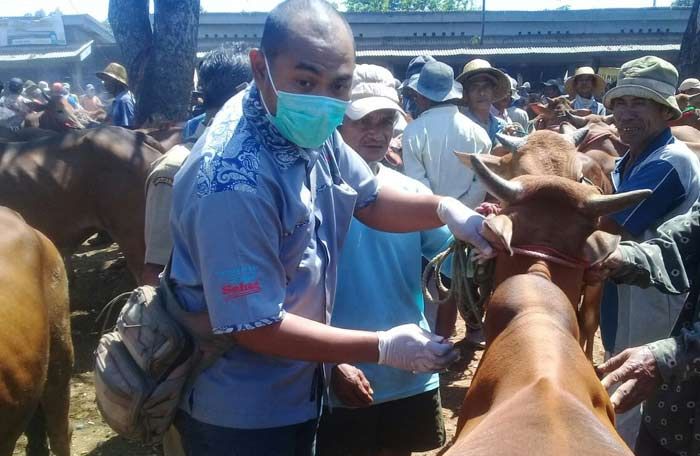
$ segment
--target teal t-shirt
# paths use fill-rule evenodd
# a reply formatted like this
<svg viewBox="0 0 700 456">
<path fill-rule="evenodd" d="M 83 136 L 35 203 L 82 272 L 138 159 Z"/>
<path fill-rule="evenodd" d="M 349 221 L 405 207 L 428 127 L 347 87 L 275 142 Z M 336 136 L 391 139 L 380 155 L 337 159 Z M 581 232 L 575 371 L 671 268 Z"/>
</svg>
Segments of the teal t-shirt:
<svg viewBox="0 0 700 456">
<path fill-rule="evenodd" d="M 424 312 L 424 304 L 421 287 L 422 257 L 432 259 L 435 255 L 448 247 L 452 239 L 451 234 L 446 227 L 422 232 L 402 233 L 388 233 L 371 229 L 354 218 L 341 253 L 338 271 L 338 281 L 335 304 L 331 316 L 331 326 L 371 331 L 386 330 L 401 324 L 414 323 L 429 331 Z M 439 386 L 439 374 L 415 374 L 394 368 L 372 364 L 355 364 L 363 371 L 374 389 L 374 404 L 408 397 L 432 390 Z M 417 193 L 430 193 L 429 189 L 419 182 L 380 165 L 377 178 L 381 186 L 386 185 Z M 331 393 L 331 405 L 335 407 L 344 405 Z"/>
</svg>

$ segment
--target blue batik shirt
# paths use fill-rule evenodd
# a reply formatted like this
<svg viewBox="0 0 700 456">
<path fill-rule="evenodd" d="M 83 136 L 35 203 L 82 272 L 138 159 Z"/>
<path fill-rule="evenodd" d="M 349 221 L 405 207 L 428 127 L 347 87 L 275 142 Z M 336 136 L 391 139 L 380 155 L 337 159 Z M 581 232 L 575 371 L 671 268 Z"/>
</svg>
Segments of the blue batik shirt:
<svg viewBox="0 0 700 456">
<path fill-rule="evenodd" d="M 219 112 L 205 135 L 201 137 L 175 179 L 171 223 L 174 246 L 172 273 L 178 295 L 187 309 L 193 311 L 208 310 L 214 332 L 220 334 L 254 329 L 279 322 L 287 312 L 322 323 L 329 322 L 335 294 L 338 256 L 355 210 L 371 204 L 379 193 L 377 181 L 364 161 L 344 143 L 337 132 L 318 149 L 302 149 L 285 139 L 268 120 L 257 88 L 253 85 L 244 97 L 233 97 Z M 255 429 L 285 426 L 316 418 L 319 410 L 319 364 L 257 354 L 242 347 L 235 347 L 199 376 L 180 406 L 199 421 L 230 428 Z"/>
</svg>

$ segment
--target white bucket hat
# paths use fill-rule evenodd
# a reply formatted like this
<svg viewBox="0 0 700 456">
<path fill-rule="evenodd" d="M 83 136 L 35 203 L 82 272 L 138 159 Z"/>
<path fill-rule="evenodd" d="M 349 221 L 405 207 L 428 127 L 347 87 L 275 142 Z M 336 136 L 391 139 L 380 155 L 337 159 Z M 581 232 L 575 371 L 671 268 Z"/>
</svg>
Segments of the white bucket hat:
<svg viewBox="0 0 700 456">
<path fill-rule="evenodd" d="M 630 96 L 649 99 L 671 109 L 674 115 L 673 119 L 678 119 L 682 114 L 675 97 L 676 88 L 678 81 L 678 72 L 672 64 L 660 58 L 653 56 L 646 56 L 625 63 L 621 68 L 618 75 L 617 86 L 608 91 L 602 100 L 605 108 L 612 109 L 612 100 L 624 96 Z"/>
<path fill-rule="evenodd" d="M 352 120 L 358 120 L 370 113 L 379 110 L 393 110 L 403 114 L 404 113 L 399 104 L 399 99 L 395 83 L 395 79 L 391 72 L 387 69 L 377 65 L 361 64 L 356 66 L 353 78 L 353 82 L 350 103 L 346 111 L 346 116 Z"/>
</svg>

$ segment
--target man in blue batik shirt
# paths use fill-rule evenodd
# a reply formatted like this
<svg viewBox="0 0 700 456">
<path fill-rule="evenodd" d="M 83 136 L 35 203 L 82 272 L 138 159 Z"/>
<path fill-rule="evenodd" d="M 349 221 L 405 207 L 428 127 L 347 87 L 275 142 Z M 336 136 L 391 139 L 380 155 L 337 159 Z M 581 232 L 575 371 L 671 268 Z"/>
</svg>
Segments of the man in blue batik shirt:
<svg viewBox="0 0 700 456">
<path fill-rule="evenodd" d="M 335 130 L 342 121 L 349 98 L 354 66 L 355 46 L 349 26 L 331 5 L 321 0 L 287 0 L 272 10 L 266 21 L 260 49 L 250 51 L 254 81 L 240 103 L 230 99 L 198 142 L 175 179 L 171 223 L 174 246 L 171 277 L 183 306 L 192 311 L 207 310 L 214 333 L 234 338 L 236 345 L 199 376 L 184 397 L 176 421 L 187 455 L 312 455 L 324 381 L 322 362 L 377 363 L 416 372 L 431 372 L 445 367 L 457 358 L 453 347 L 443 339 L 410 323 L 379 332 L 346 330 L 328 326 L 336 285 L 338 256 L 353 215 L 372 228 L 399 232 L 431 229 L 446 224 L 455 236 L 473 244 L 488 255 L 493 253 L 481 234 L 484 219 L 452 198 L 411 194 L 388 187 L 380 187 L 366 163 L 344 143 Z"/>
</svg>

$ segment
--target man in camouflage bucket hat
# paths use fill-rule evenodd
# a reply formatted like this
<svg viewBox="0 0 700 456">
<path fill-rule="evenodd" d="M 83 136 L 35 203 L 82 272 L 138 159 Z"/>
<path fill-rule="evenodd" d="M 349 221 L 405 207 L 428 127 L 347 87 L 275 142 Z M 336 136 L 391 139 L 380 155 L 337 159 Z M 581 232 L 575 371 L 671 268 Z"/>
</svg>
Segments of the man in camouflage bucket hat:
<svg viewBox="0 0 700 456">
<path fill-rule="evenodd" d="M 644 202 L 603 219 L 603 227 L 609 232 L 621 234 L 624 239 L 640 242 L 656 237 L 659 225 L 674 217 L 687 213 L 700 195 L 700 162 L 684 143 L 676 140 L 667 125 L 668 121 L 678 118 L 681 113 L 674 96 L 679 75 L 673 65 L 657 57 L 647 56 L 627 62 L 619 72 L 618 85 L 607 93 L 603 99 L 604 106 L 613 112 L 614 120 L 622 140 L 630 149 L 617 163 L 612 178 L 616 193 L 639 189 L 650 189 L 654 192 Z M 601 309 L 601 333 L 606 352 L 612 356 L 630 348 L 668 337 L 684 303 L 686 295 L 669 296 L 653 288 L 645 289 L 608 283 L 605 288 Z M 641 418 L 639 407 L 618 416 L 617 429 L 630 446 L 634 445 Z M 618 407 L 617 412 L 623 412 L 626 407 Z M 613 406 L 617 405 L 613 394 Z"/>
</svg>

